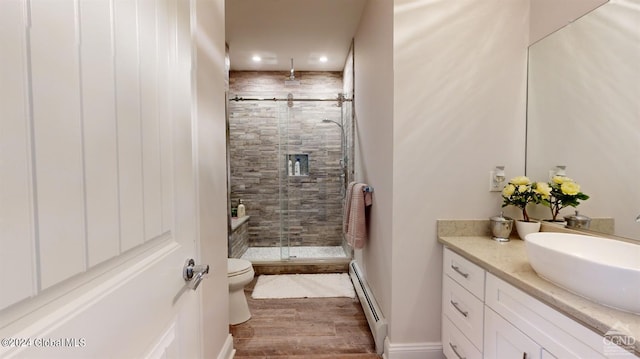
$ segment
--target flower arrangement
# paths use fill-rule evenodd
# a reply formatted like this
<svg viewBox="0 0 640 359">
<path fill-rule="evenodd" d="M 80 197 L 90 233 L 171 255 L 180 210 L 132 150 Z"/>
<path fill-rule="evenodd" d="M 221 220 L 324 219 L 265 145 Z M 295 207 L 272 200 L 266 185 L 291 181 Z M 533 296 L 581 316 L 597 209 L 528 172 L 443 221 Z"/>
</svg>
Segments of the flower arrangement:
<svg viewBox="0 0 640 359">
<path fill-rule="evenodd" d="M 539 204 L 550 200 L 552 189 L 547 183 L 541 182 L 537 182 L 533 183 L 527 176 L 519 176 L 511 179 L 504 188 L 502 192 L 503 202 L 502 207 L 512 205 L 521 209 L 525 223 L 530 221 L 526 208 L 529 203 Z"/>
<path fill-rule="evenodd" d="M 554 176 L 549 183 L 549 186 L 551 190 L 549 197 L 542 200 L 541 203 L 550 208 L 552 216 L 552 221 L 556 221 L 558 215 L 561 209 L 570 206 L 575 208 L 579 205 L 579 201 L 589 199 L 589 196 L 581 192 L 580 185 L 571 179 L 565 176 Z"/>
</svg>

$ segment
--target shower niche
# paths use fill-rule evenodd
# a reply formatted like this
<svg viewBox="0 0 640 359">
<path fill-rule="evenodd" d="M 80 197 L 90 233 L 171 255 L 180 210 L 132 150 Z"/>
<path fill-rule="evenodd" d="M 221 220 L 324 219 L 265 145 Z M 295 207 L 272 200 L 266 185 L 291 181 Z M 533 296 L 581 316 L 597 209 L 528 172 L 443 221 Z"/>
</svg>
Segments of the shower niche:
<svg viewBox="0 0 640 359">
<path fill-rule="evenodd" d="M 309 176 L 309 154 L 287 154 L 285 159 L 286 171 L 289 174 L 287 175 L 293 177 L 300 176 Z"/>
</svg>

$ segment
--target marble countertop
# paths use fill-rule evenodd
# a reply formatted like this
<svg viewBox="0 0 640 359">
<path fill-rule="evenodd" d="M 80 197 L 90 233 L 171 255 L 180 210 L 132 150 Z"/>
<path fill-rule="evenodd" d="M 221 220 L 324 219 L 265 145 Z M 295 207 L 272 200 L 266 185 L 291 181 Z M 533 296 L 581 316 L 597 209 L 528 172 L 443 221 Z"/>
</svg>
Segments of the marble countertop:
<svg viewBox="0 0 640 359">
<path fill-rule="evenodd" d="M 492 240 L 489 234 L 457 236 L 439 233 L 439 242 L 498 277 L 601 335 L 615 327 L 636 339 L 635 346 L 635 355 L 640 357 L 640 316 L 601 305 L 563 289 L 538 276 L 530 265 L 527 258 L 524 241 L 517 239 L 502 243 Z"/>
</svg>

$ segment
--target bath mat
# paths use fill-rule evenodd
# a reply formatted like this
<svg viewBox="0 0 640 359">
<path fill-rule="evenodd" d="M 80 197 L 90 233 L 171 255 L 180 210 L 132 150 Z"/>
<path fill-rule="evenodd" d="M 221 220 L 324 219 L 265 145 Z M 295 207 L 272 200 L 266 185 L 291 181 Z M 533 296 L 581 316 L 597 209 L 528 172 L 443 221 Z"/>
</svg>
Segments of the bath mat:
<svg viewBox="0 0 640 359">
<path fill-rule="evenodd" d="M 296 274 L 274 275 L 260 275 L 252 292 L 252 298 L 258 299 L 287 298 L 309 298 L 332 297 L 346 297 L 355 298 L 355 291 L 349 276 L 347 273 L 338 273 L 336 274 Z"/>
</svg>

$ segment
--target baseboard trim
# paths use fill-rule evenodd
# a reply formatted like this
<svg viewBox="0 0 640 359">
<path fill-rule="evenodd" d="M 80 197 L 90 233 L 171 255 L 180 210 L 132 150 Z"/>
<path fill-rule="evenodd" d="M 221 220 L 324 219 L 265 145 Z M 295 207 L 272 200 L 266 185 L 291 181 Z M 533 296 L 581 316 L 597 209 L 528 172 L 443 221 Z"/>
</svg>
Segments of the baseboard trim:
<svg viewBox="0 0 640 359">
<path fill-rule="evenodd" d="M 227 338 L 218 356 L 218 359 L 233 359 L 235 355 L 236 351 L 233 347 L 233 338 L 231 334 L 228 334 Z"/>
<path fill-rule="evenodd" d="M 388 336 L 384 343 L 384 350 L 383 359 L 444 359 L 443 348 L 441 342 L 408 343 L 391 343 Z"/>
</svg>

